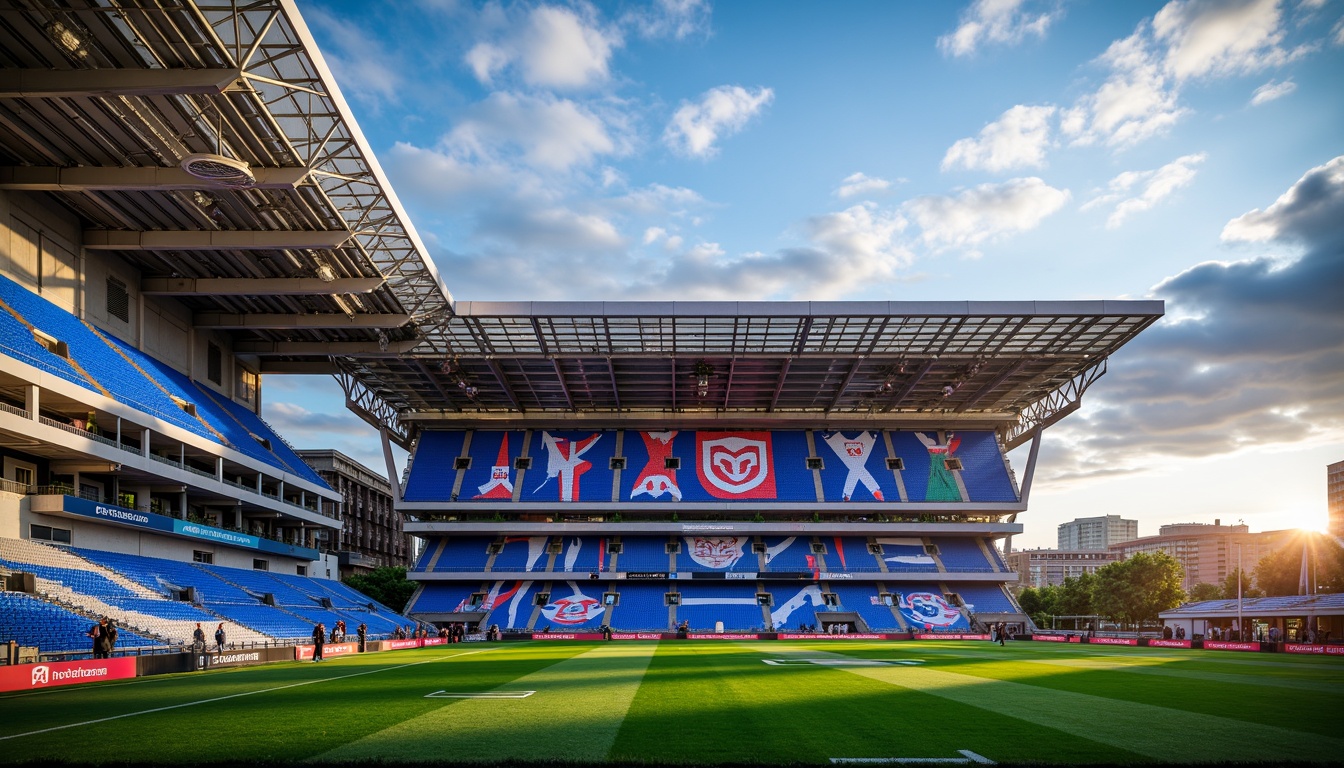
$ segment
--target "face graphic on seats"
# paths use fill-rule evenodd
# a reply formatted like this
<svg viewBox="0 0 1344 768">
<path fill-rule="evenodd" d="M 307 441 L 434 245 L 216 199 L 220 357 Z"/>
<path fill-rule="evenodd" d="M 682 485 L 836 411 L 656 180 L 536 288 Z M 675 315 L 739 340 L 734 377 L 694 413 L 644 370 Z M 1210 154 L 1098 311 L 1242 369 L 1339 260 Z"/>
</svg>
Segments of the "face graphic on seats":
<svg viewBox="0 0 1344 768">
<path fill-rule="evenodd" d="M 604 609 L 598 600 L 576 592 L 570 597 L 557 599 L 542 608 L 542 613 L 548 622 L 563 625 L 578 625 L 586 623 L 601 614 Z"/>
<path fill-rule="evenodd" d="M 961 617 L 959 610 L 949 605 L 941 596 L 926 592 L 906 594 L 900 604 L 900 608 L 907 618 L 917 624 L 930 624 L 937 627 L 947 627 L 956 623 Z"/>
<path fill-rule="evenodd" d="M 744 555 L 743 546 L 747 539 L 746 537 L 686 537 L 690 557 L 697 563 L 710 569 L 723 569 L 730 568 Z"/>
</svg>

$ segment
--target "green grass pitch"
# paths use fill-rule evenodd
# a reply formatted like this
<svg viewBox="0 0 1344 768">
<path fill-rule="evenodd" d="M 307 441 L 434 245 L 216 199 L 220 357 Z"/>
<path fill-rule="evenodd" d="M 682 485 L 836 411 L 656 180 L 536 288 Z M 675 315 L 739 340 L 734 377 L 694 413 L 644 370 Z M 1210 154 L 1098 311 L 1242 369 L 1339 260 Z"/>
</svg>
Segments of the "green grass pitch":
<svg viewBox="0 0 1344 768">
<path fill-rule="evenodd" d="M 839 760 L 903 758 L 966 764 L 1341 762 L 1344 758 L 1344 662 L 1328 658 L 1033 643 L 941 642 L 686 642 L 473 644 L 150 678 L 0 696 L 0 763 L 92 762 L 181 764 L 262 762 L 327 766 L 376 761 L 395 763 L 831 764 Z"/>
</svg>

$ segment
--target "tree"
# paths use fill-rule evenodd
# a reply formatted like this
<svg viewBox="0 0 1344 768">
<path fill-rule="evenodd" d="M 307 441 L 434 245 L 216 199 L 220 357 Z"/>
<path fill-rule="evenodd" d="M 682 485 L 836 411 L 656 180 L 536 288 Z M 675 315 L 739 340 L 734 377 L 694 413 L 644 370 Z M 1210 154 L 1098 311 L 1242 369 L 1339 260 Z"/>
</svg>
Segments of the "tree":
<svg viewBox="0 0 1344 768">
<path fill-rule="evenodd" d="M 1058 606 L 1058 597 L 1059 587 L 1051 585 L 1038 588 L 1026 587 L 1018 597 L 1019 604 L 1024 612 L 1028 614 L 1038 627 L 1050 627 L 1054 616 L 1059 615 Z"/>
<path fill-rule="evenodd" d="M 352 575 L 343 580 L 345 584 L 399 613 L 404 610 L 417 585 L 406 578 L 406 569 L 402 567 L 381 567 L 366 575 Z"/>
<path fill-rule="evenodd" d="M 1093 615 L 1092 594 L 1096 580 L 1093 574 L 1084 572 L 1078 576 L 1066 578 L 1060 587 L 1057 606 L 1059 615 L 1084 616 Z"/>
<path fill-rule="evenodd" d="M 1278 550 L 1262 558 L 1255 568 L 1256 582 L 1265 594 L 1272 596 L 1297 595 L 1300 591 L 1303 551 L 1306 550 L 1308 558 L 1308 579 L 1316 581 L 1317 593 L 1335 593 L 1344 591 L 1344 549 L 1332 538 L 1318 533 L 1305 533 L 1300 537 L 1294 537 Z"/>
<path fill-rule="evenodd" d="M 1218 585 L 1206 582 L 1202 582 L 1195 585 L 1189 592 L 1188 599 L 1192 602 L 1197 602 L 1221 599 L 1224 597 L 1224 588 Z"/>
<path fill-rule="evenodd" d="M 1224 578 L 1221 589 L 1221 597 L 1227 599 L 1235 599 L 1239 596 L 1238 589 L 1238 576 L 1240 573 L 1240 596 L 1244 598 L 1264 597 L 1264 592 L 1253 586 L 1252 575 L 1248 572 L 1243 572 L 1235 568 Z"/>
<path fill-rule="evenodd" d="M 1091 604 L 1095 611 L 1114 620 L 1126 623 L 1139 623 L 1155 621 L 1161 612 L 1179 606 L 1186 596 L 1181 586 L 1184 571 L 1179 562 L 1162 550 L 1151 553 L 1138 553 L 1124 560 L 1108 564 L 1096 571 Z"/>
</svg>

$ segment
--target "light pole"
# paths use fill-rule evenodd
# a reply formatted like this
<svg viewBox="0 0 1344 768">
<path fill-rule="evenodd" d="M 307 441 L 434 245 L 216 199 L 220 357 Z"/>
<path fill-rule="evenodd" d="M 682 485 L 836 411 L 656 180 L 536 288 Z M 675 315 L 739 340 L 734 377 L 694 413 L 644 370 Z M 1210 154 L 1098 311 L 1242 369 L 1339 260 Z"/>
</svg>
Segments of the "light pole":
<svg viewBox="0 0 1344 768">
<path fill-rule="evenodd" d="M 1243 546 L 1242 542 L 1238 542 L 1237 593 L 1238 625 L 1239 640 L 1243 639 L 1245 635 L 1242 606 L 1243 591 L 1242 584 L 1242 550 Z"/>
</svg>

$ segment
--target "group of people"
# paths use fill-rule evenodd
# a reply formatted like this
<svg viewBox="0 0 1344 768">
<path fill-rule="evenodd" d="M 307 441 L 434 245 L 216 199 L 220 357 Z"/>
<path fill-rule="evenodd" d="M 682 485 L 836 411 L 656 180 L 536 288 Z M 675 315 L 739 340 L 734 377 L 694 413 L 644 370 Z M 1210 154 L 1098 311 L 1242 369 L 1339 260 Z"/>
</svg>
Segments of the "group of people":
<svg viewBox="0 0 1344 768">
<path fill-rule="evenodd" d="M 1006 645 L 1005 640 L 1014 635 L 1015 633 L 1010 631 L 1008 625 L 1004 622 L 999 622 L 989 624 L 991 642 L 997 642 L 1001 645 Z"/>
<path fill-rule="evenodd" d="M 465 623 L 454 623 L 441 627 L 438 633 L 438 637 L 446 640 L 450 643 L 459 643 L 463 641 L 465 637 L 467 629 Z"/>
<path fill-rule="evenodd" d="M 1163 631 L 1163 639 L 1171 639 L 1184 640 L 1186 637 L 1186 630 L 1184 626 L 1178 626 L 1173 629 L 1171 626 L 1164 626 Z"/>
<path fill-rule="evenodd" d="M 92 641 L 92 652 L 93 658 L 110 658 L 117 642 L 118 630 L 114 620 L 103 616 L 97 623 L 92 625 L 86 634 Z"/>
<path fill-rule="evenodd" d="M 214 633 L 215 646 L 217 652 L 223 652 L 226 646 L 227 636 L 223 623 L 219 623 Z M 193 644 L 204 650 L 206 643 L 206 638 L 205 633 L 200 622 L 197 622 L 193 634 Z"/>
</svg>

